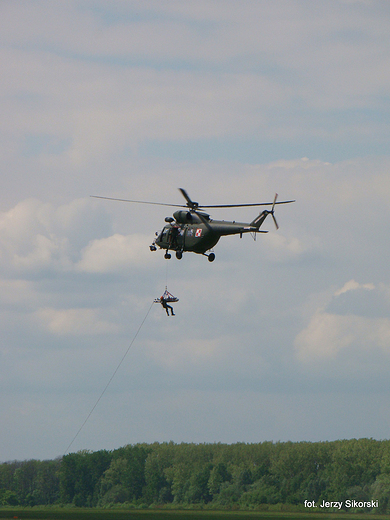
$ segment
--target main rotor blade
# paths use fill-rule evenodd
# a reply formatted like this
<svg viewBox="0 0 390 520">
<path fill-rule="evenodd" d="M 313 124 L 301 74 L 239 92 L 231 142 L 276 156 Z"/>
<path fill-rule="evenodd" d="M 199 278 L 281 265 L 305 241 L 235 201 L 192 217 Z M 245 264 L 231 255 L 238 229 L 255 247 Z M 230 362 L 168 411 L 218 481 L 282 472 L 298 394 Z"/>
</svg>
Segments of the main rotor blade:
<svg viewBox="0 0 390 520">
<path fill-rule="evenodd" d="M 196 202 L 192 201 L 185 190 L 182 188 L 178 188 L 188 203 L 186 205 L 182 204 L 172 204 L 155 202 L 134 200 L 91 195 L 90 197 L 101 199 L 117 201 L 135 203 L 154 205 L 183 208 L 190 208 L 191 210 L 207 208 L 225 208 L 246 207 L 269 206 L 275 206 L 273 205 L 292 203 L 296 200 L 280 201 L 278 202 L 276 201 L 268 203 L 256 203 L 234 204 L 210 205 L 200 205 Z"/>
<path fill-rule="evenodd" d="M 181 188 L 179 188 L 179 190 L 187 201 L 187 206 L 193 209 L 195 209 L 199 207 L 198 203 L 191 200 L 188 194 L 185 189 Z"/>
<path fill-rule="evenodd" d="M 206 226 L 209 230 L 210 232 L 212 229 L 209 223 L 202 214 L 194 210 L 193 212 L 195 213 Z"/>
<path fill-rule="evenodd" d="M 296 201 L 294 200 L 290 200 L 288 201 L 284 201 L 265 203 L 257 203 L 239 204 L 217 205 L 200 205 L 197 207 L 202 208 L 230 208 L 234 207 L 265 206 L 275 206 L 273 205 L 292 203 Z"/>
<path fill-rule="evenodd" d="M 187 206 L 183 205 L 173 204 L 144 201 L 133 200 L 116 198 L 100 196 L 95 196 L 91 195 L 90 197 L 101 199 L 102 199 L 127 202 L 133 203 L 137 203 L 153 205 L 165 206 L 174 207 L 186 208 Z"/>
</svg>

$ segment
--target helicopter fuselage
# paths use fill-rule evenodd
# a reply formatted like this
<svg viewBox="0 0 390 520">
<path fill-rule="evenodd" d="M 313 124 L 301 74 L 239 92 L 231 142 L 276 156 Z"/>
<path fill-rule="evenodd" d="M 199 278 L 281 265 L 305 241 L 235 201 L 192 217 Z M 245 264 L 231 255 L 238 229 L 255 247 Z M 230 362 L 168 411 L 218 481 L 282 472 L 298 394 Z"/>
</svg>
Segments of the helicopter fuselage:
<svg viewBox="0 0 390 520">
<path fill-rule="evenodd" d="M 154 245 L 167 251 L 172 250 L 178 252 L 190 251 L 195 253 L 204 254 L 215 246 L 221 237 L 229 235 L 240 234 L 251 232 L 256 233 L 267 215 L 268 211 L 264 211 L 252 223 L 245 223 L 232 221 L 214 220 L 206 213 L 198 211 L 195 213 L 183 210 L 174 212 L 173 217 L 168 217 L 165 219 L 168 224 L 164 226 L 163 230 L 157 234 Z"/>
<path fill-rule="evenodd" d="M 268 215 L 272 216 L 276 229 L 279 229 L 274 214 L 275 205 L 296 202 L 292 200 L 278 202 L 276 193 L 273 202 L 261 203 L 229 204 L 203 206 L 192 200 L 184 188 L 178 188 L 186 201 L 186 205 L 171 204 L 97 196 L 92 197 L 104 199 L 135 203 L 186 208 L 175 211 L 172 217 L 165 217 L 166 224 L 161 232 L 156 232 L 156 237 L 150 247 L 150 251 L 156 251 L 158 247 L 166 251 L 165 258 L 171 259 L 170 250 L 175 251 L 178 259 L 182 258 L 183 252 L 188 251 L 206 255 L 211 263 L 215 258 L 215 254 L 209 251 L 216 245 L 222 236 L 239 234 L 241 238 L 244 233 L 252 233 L 255 239 L 257 233 L 267 233 L 259 229 Z M 222 208 L 245 207 L 250 206 L 271 206 L 271 210 L 263 210 L 251 223 L 245 223 L 233 221 L 213 220 L 208 213 L 200 211 L 205 208 Z"/>
</svg>

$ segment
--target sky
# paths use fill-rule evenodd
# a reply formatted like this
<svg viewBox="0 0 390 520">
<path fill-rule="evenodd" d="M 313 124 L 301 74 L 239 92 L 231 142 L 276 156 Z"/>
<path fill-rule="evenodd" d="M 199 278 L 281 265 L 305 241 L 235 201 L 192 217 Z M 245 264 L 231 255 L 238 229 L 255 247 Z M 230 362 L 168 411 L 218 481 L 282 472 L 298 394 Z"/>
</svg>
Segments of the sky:
<svg viewBox="0 0 390 520">
<path fill-rule="evenodd" d="M 0 230 L 0 461 L 56 458 L 68 451 L 110 449 L 140 442 L 204 442 L 323 441 L 366 437 L 389 439 L 390 426 L 390 241 L 390 39 L 390 3 L 384 0 L 141 0 L 35 0 L 3 0 L 0 5 L 0 151 L 1 155 Z M 263 227 L 270 232 L 256 238 L 223 237 L 215 248 L 216 260 L 210 264 L 204 256 L 186 252 L 181 260 L 165 260 L 162 251 L 152 252 L 148 248 L 171 208 L 93 199 L 92 195 L 177 204 L 183 203 L 180 186 L 202 205 L 271 202 L 277 191 L 280 200 L 296 199 L 296 203 L 275 208 L 280 230 L 276 230 L 270 217 Z M 258 214 L 256 208 L 213 209 L 211 218 L 251 222 Z M 173 318 L 152 302 L 166 288 L 179 298 Z M 123 358 L 122 364 L 80 432 L 81 427 Z"/>
</svg>

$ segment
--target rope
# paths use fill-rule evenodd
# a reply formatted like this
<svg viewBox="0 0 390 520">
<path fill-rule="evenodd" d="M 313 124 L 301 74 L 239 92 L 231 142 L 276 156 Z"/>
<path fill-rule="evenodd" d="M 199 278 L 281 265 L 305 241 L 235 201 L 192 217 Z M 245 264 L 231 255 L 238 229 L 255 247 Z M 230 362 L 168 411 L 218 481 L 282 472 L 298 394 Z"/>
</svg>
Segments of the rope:
<svg viewBox="0 0 390 520">
<path fill-rule="evenodd" d="M 154 302 L 153 301 L 148 310 L 137 331 L 126 351 L 112 375 L 99 397 L 86 418 L 74 437 L 65 451 L 64 456 L 68 452 L 70 448 L 87 422 L 108 388 L 128 353 L 139 333 L 149 314 Z"/>
</svg>

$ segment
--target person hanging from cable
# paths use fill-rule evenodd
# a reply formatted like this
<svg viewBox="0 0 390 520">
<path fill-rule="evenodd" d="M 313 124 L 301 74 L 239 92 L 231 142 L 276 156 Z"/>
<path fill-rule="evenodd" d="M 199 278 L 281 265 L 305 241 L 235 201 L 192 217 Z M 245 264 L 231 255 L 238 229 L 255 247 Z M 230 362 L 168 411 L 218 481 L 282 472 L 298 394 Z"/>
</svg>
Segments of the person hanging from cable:
<svg viewBox="0 0 390 520">
<path fill-rule="evenodd" d="M 176 314 L 173 312 L 173 308 L 170 304 L 169 306 L 167 302 L 162 296 L 160 299 L 160 302 L 163 308 L 166 310 L 167 316 L 169 316 L 169 308 L 171 311 L 171 316 L 173 316 Z"/>
<path fill-rule="evenodd" d="M 160 303 L 165 310 L 167 314 L 168 317 L 169 315 L 169 308 L 171 311 L 171 316 L 174 316 L 175 314 L 172 306 L 167 303 L 177 302 L 180 300 L 167 291 L 167 287 L 166 286 L 165 291 L 161 297 L 154 300 L 155 303 Z"/>
</svg>

